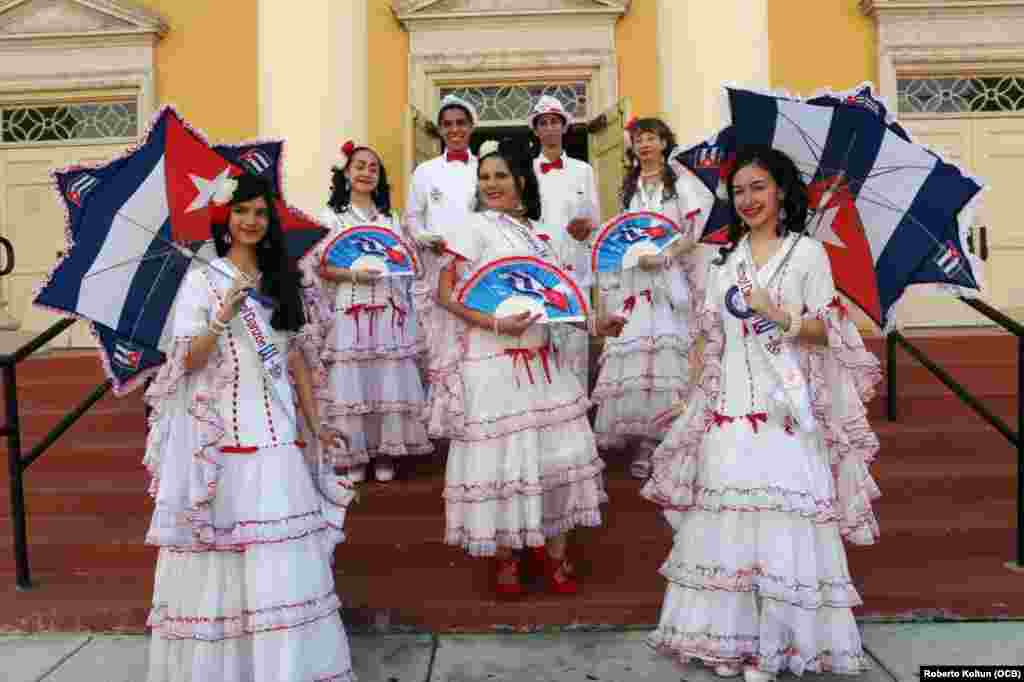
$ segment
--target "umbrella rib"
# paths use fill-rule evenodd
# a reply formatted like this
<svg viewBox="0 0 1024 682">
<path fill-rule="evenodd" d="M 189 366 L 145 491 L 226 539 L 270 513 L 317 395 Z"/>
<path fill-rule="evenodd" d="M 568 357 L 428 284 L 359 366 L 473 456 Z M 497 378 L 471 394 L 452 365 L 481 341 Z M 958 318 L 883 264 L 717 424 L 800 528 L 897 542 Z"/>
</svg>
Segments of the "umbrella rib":
<svg viewBox="0 0 1024 682">
<path fill-rule="evenodd" d="M 175 254 L 180 253 L 175 249 L 168 249 L 159 253 L 133 257 L 119 262 L 83 276 L 83 280 L 103 274 L 112 270 L 130 265 L 135 263 L 139 263 L 158 258 L 167 258 L 168 255 L 173 253 Z"/>
<path fill-rule="evenodd" d="M 142 318 L 142 312 L 145 308 L 168 266 L 171 258 L 165 258 L 157 275 L 153 280 L 146 294 L 146 296 L 141 306 L 140 314 L 136 316 L 135 323 L 132 329 L 130 339 L 134 341 L 137 330 Z"/>
</svg>

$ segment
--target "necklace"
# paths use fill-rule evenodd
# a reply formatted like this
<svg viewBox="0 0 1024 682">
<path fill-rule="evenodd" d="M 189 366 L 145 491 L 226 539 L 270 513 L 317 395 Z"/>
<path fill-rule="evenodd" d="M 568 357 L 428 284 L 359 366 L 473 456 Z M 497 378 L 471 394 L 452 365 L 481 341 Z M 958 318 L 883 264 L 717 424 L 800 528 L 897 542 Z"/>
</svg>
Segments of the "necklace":
<svg viewBox="0 0 1024 682">
<path fill-rule="evenodd" d="M 350 202 L 349 209 L 357 219 L 363 222 L 373 222 L 378 217 L 376 212 L 372 206 L 366 214 L 358 207 Z"/>
<path fill-rule="evenodd" d="M 499 220 L 503 223 L 512 227 L 518 235 L 526 244 L 530 251 L 538 255 L 545 253 L 545 247 L 543 242 L 536 238 L 528 221 L 526 225 L 522 224 L 518 220 L 503 212 L 498 212 Z M 512 242 L 506 237 L 506 241 Z"/>
<path fill-rule="evenodd" d="M 661 208 L 663 193 L 663 183 L 660 181 L 653 183 L 647 183 L 641 182 L 638 187 L 640 204 L 643 209 L 651 211 L 657 211 Z"/>
</svg>

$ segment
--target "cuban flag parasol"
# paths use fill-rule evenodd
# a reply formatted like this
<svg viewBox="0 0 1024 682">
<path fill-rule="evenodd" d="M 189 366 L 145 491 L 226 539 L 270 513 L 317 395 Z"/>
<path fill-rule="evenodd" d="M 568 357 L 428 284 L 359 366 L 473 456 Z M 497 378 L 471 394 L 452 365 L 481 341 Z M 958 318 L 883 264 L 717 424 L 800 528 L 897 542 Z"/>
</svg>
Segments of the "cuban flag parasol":
<svg viewBox="0 0 1024 682">
<path fill-rule="evenodd" d="M 56 171 L 53 176 L 66 207 L 68 249 L 37 293 L 35 304 L 89 321 L 99 344 L 101 359 L 118 396 L 130 391 L 164 362 L 169 345 L 172 311 L 178 290 L 189 268 L 207 263 L 215 257 L 210 230 L 215 210 L 223 210 L 210 202 L 225 180 L 245 172 L 245 167 L 216 152 L 199 133 L 189 127 L 173 108 L 168 106 L 157 112 L 142 142 L 123 156 L 92 168 L 76 167 Z"/>
<path fill-rule="evenodd" d="M 416 272 L 415 250 L 408 247 L 399 235 L 386 227 L 375 225 L 361 225 L 348 228 L 330 241 L 323 253 L 323 264 L 354 270 L 377 270 L 384 276 L 414 276 Z"/>
<path fill-rule="evenodd" d="M 274 141 L 245 142 L 238 144 L 222 144 L 213 146 L 214 151 L 251 174 L 261 176 L 269 182 L 276 197 L 275 208 L 285 235 L 286 248 L 290 257 L 297 261 L 314 245 L 330 231 L 316 219 L 287 204 L 283 198 L 284 141 Z"/>
<path fill-rule="evenodd" d="M 525 256 L 500 258 L 484 264 L 468 277 L 456 292 L 456 300 L 474 310 L 499 317 L 505 317 L 527 312 L 541 315 L 538 322 L 583 322 L 589 313 L 586 298 L 572 277 L 559 268 L 539 258 Z"/>
<path fill-rule="evenodd" d="M 725 202 L 724 183 L 730 166 L 726 160 L 717 175 L 699 170 L 702 157 L 728 159 L 743 145 L 773 146 L 793 158 L 808 185 L 810 206 L 807 233 L 826 247 L 837 288 L 884 330 L 893 328 L 892 308 L 909 285 L 933 283 L 959 295 L 974 296 L 980 289 L 980 267 L 965 248 L 973 201 L 981 189 L 980 183 L 932 151 L 915 143 L 872 92 L 869 83 L 845 92 L 818 94 L 808 100 L 738 89 L 727 89 L 732 123 L 712 139 L 679 153 L 676 158 L 700 176 L 721 201 Z M 713 211 L 702 236 L 704 242 L 720 243 L 727 231 L 731 213 Z"/>
<path fill-rule="evenodd" d="M 594 241 L 591 254 L 593 272 L 616 272 L 637 266 L 641 255 L 657 255 L 682 236 L 677 224 L 665 215 L 650 211 L 636 211 L 622 214 L 610 220 L 602 227 Z"/>
</svg>

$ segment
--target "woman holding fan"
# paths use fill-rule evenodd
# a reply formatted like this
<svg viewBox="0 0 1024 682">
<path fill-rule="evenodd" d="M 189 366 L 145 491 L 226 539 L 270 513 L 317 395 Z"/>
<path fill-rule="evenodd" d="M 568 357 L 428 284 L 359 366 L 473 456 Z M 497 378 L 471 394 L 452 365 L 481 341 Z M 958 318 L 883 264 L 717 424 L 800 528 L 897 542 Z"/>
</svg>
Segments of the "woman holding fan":
<svg viewBox="0 0 1024 682">
<path fill-rule="evenodd" d="M 352 679 L 351 663 L 331 567 L 335 545 L 341 541 L 346 507 L 354 495 L 351 484 L 336 477 L 321 455 L 319 447 L 343 448 L 344 437 L 322 421 L 314 401 L 310 366 L 318 360 L 308 341 L 296 270 L 290 265 L 269 185 L 261 178 L 247 174 L 224 181 L 213 201 L 227 204 L 226 224 L 214 224 L 213 233 L 218 259 L 188 274 L 176 299 L 173 351 L 145 396 L 153 408 L 145 462 L 151 474 L 155 509 L 146 542 L 160 547 L 149 624 L 152 629 L 148 682 L 276 680 L 294 682 Z M 298 442 L 297 411 L 313 438 L 307 443 Z"/>
<path fill-rule="evenodd" d="M 538 188 L 530 157 L 507 142 L 491 150 L 485 142 L 478 167 L 480 209 L 466 229 L 454 230 L 448 247 L 458 256 L 440 273 L 439 302 L 462 322 L 460 333 L 453 341 L 459 352 L 458 371 L 440 388 L 455 397 L 449 401 L 450 423 L 457 424 L 448 457 L 444 495 L 446 504 L 446 543 L 461 547 L 474 556 L 496 556 L 496 592 L 508 598 L 523 593 L 513 549 L 531 548 L 544 567 L 550 590 L 562 593 L 576 592 L 573 569 L 566 555 L 568 532 L 575 527 L 601 525 L 599 505 L 606 500 L 602 478 L 603 468 L 587 418 L 589 402 L 575 375 L 559 362 L 548 326 L 537 324 L 538 317 L 529 311 L 509 316 L 494 316 L 471 309 L 458 301 L 455 292 L 474 270 L 496 259 L 511 256 L 532 256 L 558 265 L 547 232 L 535 222 L 541 212 Z M 595 332 L 614 335 L 621 330 L 622 319 L 611 318 L 591 324 Z"/>
<path fill-rule="evenodd" d="M 370 148 L 349 142 L 342 147 L 343 162 L 332 173 L 332 192 L 321 220 L 332 229 L 302 260 L 300 265 L 306 277 L 307 306 L 321 327 L 323 363 L 327 370 L 326 411 L 332 425 L 352 435 L 349 449 L 331 451 L 336 466 L 347 471 L 352 482 L 365 481 L 367 464 L 373 459 L 375 480 L 386 483 L 395 477 L 393 458 L 433 452 L 422 419 L 426 401 L 415 359 L 421 350 L 417 340 L 417 316 L 413 306 L 411 277 L 388 276 L 379 269 L 340 268 L 323 261 L 336 238 L 352 226 L 378 225 L 402 236 L 397 218 L 390 214 L 390 190 L 381 158 Z M 406 248 L 406 256 L 415 260 L 413 248 Z"/>
<path fill-rule="evenodd" d="M 594 428 L 600 448 L 635 447 L 630 471 L 635 478 L 646 479 L 650 472 L 650 456 L 663 434 L 652 422 L 651 417 L 668 408 L 689 389 L 689 368 L 691 301 L 699 297 L 703 288 L 702 248 L 696 243 L 715 197 L 693 174 L 677 163 L 666 161 L 676 142 L 673 134 L 666 124 L 655 117 L 633 121 L 627 129 L 631 142 L 628 152 L 634 162 L 622 185 L 623 211 L 651 211 L 665 215 L 683 231 L 682 237 L 659 255 L 641 255 L 638 266 L 616 273 L 601 273 L 597 278 L 603 309 L 620 311 L 629 318 L 620 338 L 607 340 L 600 362 L 600 372 L 591 398 L 599 405 Z"/>
<path fill-rule="evenodd" d="M 700 658 L 724 678 L 743 674 L 749 682 L 765 682 L 781 671 L 859 673 L 868 665 L 851 608 L 862 603 L 849 574 L 843 541 L 871 545 L 879 533 L 870 502 L 880 493 L 867 467 L 879 447 L 863 407 L 881 376 L 877 360 L 867 352 L 836 291 L 824 245 L 803 235 L 807 211 L 806 188 L 792 159 L 771 148 L 740 149 L 726 185 L 735 213 L 727 246 L 708 274 L 706 297 L 698 308 L 697 328 L 707 341 L 701 357 L 702 378 L 688 400 L 663 416 L 675 423 L 652 459 L 654 471 L 641 493 L 664 508 L 674 531 L 674 548 L 660 571 L 669 581 L 658 627 L 649 642 L 678 661 Z"/>
</svg>

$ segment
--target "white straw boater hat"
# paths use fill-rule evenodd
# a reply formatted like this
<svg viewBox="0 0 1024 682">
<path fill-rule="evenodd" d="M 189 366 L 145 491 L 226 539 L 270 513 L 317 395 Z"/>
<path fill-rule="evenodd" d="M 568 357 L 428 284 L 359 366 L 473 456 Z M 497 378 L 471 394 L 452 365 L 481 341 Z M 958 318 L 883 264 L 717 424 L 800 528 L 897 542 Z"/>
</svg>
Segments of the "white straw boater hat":
<svg viewBox="0 0 1024 682">
<path fill-rule="evenodd" d="M 538 117 L 545 114 L 555 114 L 561 117 L 563 121 L 563 132 L 568 129 L 570 120 L 569 116 L 561 102 L 555 97 L 548 95 L 544 95 L 538 99 L 528 117 L 528 125 L 531 130 L 535 129 L 535 122 Z"/>
<path fill-rule="evenodd" d="M 464 109 L 469 115 L 471 124 L 476 125 L 478 117 L 475 107 L 467 101 L 453 94 L 449 94 L 443 98 L 438 109 L 437 120 L 437 125 L 441 126 L 441 114 L 447 109 L 453 107 L 458 107 Z"/>
</svg>

